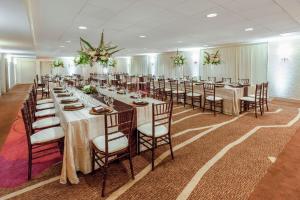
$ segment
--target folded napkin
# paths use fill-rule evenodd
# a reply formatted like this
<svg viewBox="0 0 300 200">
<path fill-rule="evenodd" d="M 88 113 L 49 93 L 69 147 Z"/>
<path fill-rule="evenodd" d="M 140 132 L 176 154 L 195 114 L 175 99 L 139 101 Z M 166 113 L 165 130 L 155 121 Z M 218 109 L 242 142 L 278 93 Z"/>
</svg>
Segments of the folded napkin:
<svg viewBox="0 0 300 200">
<path fill-rule="evenodd" d="M 54 93 L 65 93 L 67 91 L 65 90 L 54 90 Z"/>
<path fill-rule="evenodd" d="M 64 98 L 66 99 L 62 99 L 61 102 L 62 103 L 75 102 L 79 101 L 78 100 L 78 98 Z"/>
<path fill-rule="evenodd" d="M 61 93 L 56 95 L 58 96 L 56 97 L 68 97 L 72 95 L 71 93 Z"/>
<path fill-rule="evenodd" d="M 76 104 L 72 104 L 66 105 L 65 104 L 64 109 L 68 109 L 79 108 L 85 106 L 81 103 L 74 103 Z"/>
<path fill-rule="evenodd" d="M 98 107 L 94 107 L 92 108 L 93 112 L 99 113 L 103 112 L 108 111 L 108 108 L 106 107 L 100 106 L 96 106 Z"/>
<path fill-rule="evenodd" d="M 63 87 L 54 87 L 53 90 L 63 90 Z"/>
</svg>

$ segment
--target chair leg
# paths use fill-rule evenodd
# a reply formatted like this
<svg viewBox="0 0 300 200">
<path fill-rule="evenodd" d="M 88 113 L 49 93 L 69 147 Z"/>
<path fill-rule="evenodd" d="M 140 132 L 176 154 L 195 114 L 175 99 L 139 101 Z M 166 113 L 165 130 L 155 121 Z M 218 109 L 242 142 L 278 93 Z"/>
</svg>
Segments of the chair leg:
<svg viewBox="0 0 300 200">
<path fill-rule="evenodd" d="M 29 150 L 28 159 L 28 180 L 31 180 L 32 176 L 32 149 Z"/>
<path fill-rule="evenodd" d="M 204 113 L 205 111 L 205 109 L 206 99 L 204 99 L 203 110 Z"/>
<path fill-rule="evenodd" d="M 93 148 L 92 150 L 92 174 L 94 174 L 95 166 L 95 152 Z"/>
<path fill-rule="evenodd" d="M 152 150 L 151 148 L 152 152 L 152 159 L 151 157 L 152 161 L 152 170 L 153 172 L 155 165 L 154 167 L 155 155 L 155 147 L 156 143 L 155 145 L 155 140 L 156 139 L 152 138 Z"/>
<path fill-rule="evenodd" d="M 171 135 L 169 134 L 168 138 L 169 136 L 169 143 L 171 155 L 172 159 L 174 159 L 173 148 L 172 149 Z"/>
<path fill-rule="evenodd" d="M 140 155 L 140 134 L 138 130 L 137 133 L 137 154 Z"/>
<path fill-rule="evenodd" d="M 221 111 L 222 115 L 224 110 L 223 111 L 224 108 L 223 101 L 223 99 L 221 102 Z"/>
<path fill-rule="evenodd" d="M 265 100 L 267 111 L 269 111 L 268 104 L 268 100 L 267 99 Z"/>
<path fill-rule="evenodd" d="M 194 110 L 194 99 L 193 95 L 191 100 L 192 106 Z"/>
<path fill-rule="evenodd" d="M 216 104 L 215 106 L 216 102 L 214 100 L 213 105 L 214 116 L 216 116 Z"/>
<path fill-rule="evenodd" d="M 184 96 L 184 108 L 186 104 L 186 96 Z"/>
<path fill-rule="evenodd" d="M 132 162 L 131 151 L 129 151 L 129 161 L 131 173 L 132 179 L 135 179 L 134 174 L 133 166 Z"/>
<path fill-rule="evenodd" d="M 104 197 L 105 195 L 105 188 L 106 184 L 107 172 L 107 166 L 108 168 L 107 163 L 108 161 L 106 156 L 105 161 L 105 163 L 103 167 L 103 172 L 102 187 L 102 191 L 101 196 Z"/>
<path fill-rule="evenodd" d="M 255 102 L 255 117 L 257 118 L 258 117 L 257 114 L 257 106 Z"/>
</svg>

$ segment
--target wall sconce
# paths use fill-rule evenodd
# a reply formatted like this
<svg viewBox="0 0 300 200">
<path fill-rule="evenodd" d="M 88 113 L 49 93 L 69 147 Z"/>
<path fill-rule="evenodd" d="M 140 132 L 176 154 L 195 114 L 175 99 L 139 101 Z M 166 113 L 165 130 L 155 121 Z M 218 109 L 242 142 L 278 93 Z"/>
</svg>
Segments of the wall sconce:
<svg viewBox="0 0 300 200">
<path fill-rule="evenodd" d="M 280 59 L 282 60 L 281 61 L 285 63 L 288 62 L 289 59 L 285 57 Z"/>
<path fill-rule="evenodd" d="M 198 64 L 198 61 L 194 61 L 194 64 Z"/>
</svg>

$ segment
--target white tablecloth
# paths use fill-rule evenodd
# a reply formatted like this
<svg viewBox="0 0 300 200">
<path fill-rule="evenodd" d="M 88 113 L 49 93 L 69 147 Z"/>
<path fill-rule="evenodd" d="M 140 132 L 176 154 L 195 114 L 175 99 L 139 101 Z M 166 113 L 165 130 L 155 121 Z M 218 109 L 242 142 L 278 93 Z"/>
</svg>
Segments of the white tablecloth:
<svg viewBox="0 0 300 200">
<path fill-rule="evenodd" d="M 61 120 L 61 125 L 64 129 L 65 133 L 65 138 L 63 164 L 61 173 L 60 182 L 66 184 L 68 179 L 71 184 L 75 184 L 79 183 L 79 179 L 77 175 L 77 170 L 84 174 L 91 173 L 91 148 L 90 143 L 92 139 L 98 136 L 105 134 L 104 127 L 104 115 L 90 115 L 89 112 L 91 108 L 84 107 L 86 108 L 76 111 L 64 111 L 63 108 L 64 104 L 60 104 L 61 99 L 67 98 L 65 97 L 59 98 L 55 93 L 51 92 L 51 96 L 54 100 L 55 105 L 57 113 Z M 146 98 L 144 99 L 150 103 L 146 106 L 140 107 L 136 107 L 137 115 L 137 125 L 143 124 L 147 122 L 151 122 L 152 116 L 152 103 L 158 103 L 162 102 L 151 98 Z M 109 91 L 104 88 L 101 92 L 106 95 L 114 97 L 114 98 L 127 104 L 132 104 L 133 99 L 130 98 L 131 94 L 122 95 L 115 92 Z M 100 101 L 97 105 L 103 105 Z"/>
</svg>

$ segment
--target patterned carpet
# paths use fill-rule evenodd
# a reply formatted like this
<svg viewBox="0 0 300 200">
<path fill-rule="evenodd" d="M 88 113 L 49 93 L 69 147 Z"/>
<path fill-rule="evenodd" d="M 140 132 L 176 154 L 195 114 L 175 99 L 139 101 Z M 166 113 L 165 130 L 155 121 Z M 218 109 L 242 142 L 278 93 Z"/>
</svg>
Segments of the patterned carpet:
<svg viewBox="0 0 300 200">
<path fill-rule="evenodd" d="M 256 119 L 253 113 L 244 114 L 237 117 L 218 114 L 215 118 L 209 111 L 204 113 L 198 109 L 184 108 L 178 104 L 174 109 L 172 131 L 175 160 L 171 160 L 169 149 L 165 146 L 158 149 L 156 155 L 156 171 L 151 171 L 150 162 L 151 158 L 150 151 L 135 157 L 133 161 L 135 174 L 135 180 L 130 179 L 128 160 L 112 164 L 108 171 L 106 199 L 216 199 L 248 199 L 252 192 L 288 142 L 300 126 L 300 114 L 296 104 L 285 104 L 278 101 L 270 105 L 270 111 Z M 16 188 L 0 189 L 0 196 L 19 190 L 19 194 L 14 199 L 100 199 L 101 183 L 101 176 L 99 172 L 94 175 L 85 175 L 79 174 L 80 180 L 79 185 L 61 185 L 56 178 L 60 175 L 61 164 L 57 164 L 42 173 L 34 177 L 34 180 Z M 21 188 L 27 189 L 20 192 Z M 48 181 L 45 185 L 43 181 Z"/>
</svg>

